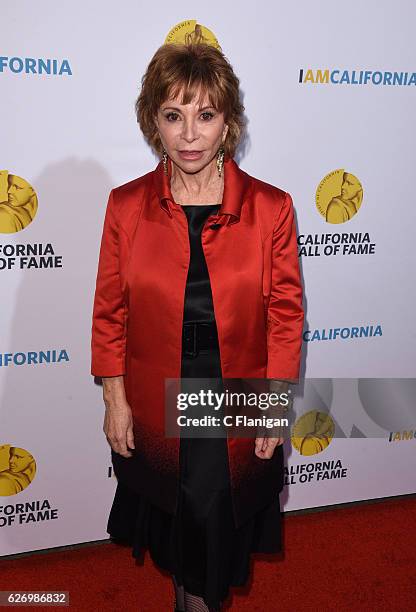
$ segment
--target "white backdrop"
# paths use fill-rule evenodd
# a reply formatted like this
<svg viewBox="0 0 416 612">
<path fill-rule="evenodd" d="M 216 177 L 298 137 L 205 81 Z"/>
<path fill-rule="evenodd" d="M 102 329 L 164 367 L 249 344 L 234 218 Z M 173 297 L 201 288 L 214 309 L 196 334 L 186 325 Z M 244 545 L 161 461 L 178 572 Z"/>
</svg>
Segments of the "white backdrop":
<svg viewBox="0 0 416 612">
<path fill-rule="evenodd" d="M 155 3 L 129 0 L 117 4 L 95 0 L 63 2 L 21 0 L 4 6 L 0 56 L 1 125 L 0 178 L 0 220 L 10 217 L 9 187 L 20 189 L 13 176 L 26 180 L 36 192 L 39 207 L 33 221 L 20 231 L 0 234 L 1 319 L 0 324 L 0 555 L 106 538 L 107 519 L 116 483 L 109 472 L 110 452 L 102 431 L 103 409 L 101 390 L 89 375 L 91 312 L 102 223 L 109 189 L 151 170 L 157 163 L 138 130 L 133 109 L 142 75 L 151 57 L 175 23 L 193 18 L 213 31 L 239 76 L 249 123 L 249 142 L 237 159 L 244 170 L 291 193 L 295 205 L 300 241 L 316 241 L 323 234 L 368 233 L 374 254 L 323 255 L 301 255 L 306 313 L 303 374 L 308 377 L 351 379 L 349 386 L 333 380 L 328 398 L 318 392 L 321 402 L 305 396 L 297 411 L 329 410 L 344 426 L 321 452 L 305 456 L 287 441 L 288 481 L 281 498 L 286 510 L 415 492 L 414 463 L 416 416 L 372 437 L 373 429 L 357 434 L 353 417 L 345 419 L 349 406 L 361 407 L 358 378 L 414 378 L 416 361 L 414 311 L 415 228 L 414 171 L 415 43 L 413 28 L 416 12 L 414 2 L 378 0 L 342 2 L 257 2 L 239 1 L 238 7 L 214 0 L 195 11 L 195 2 L 180 2 L 180 10 L 165 0 Z M 363 199 L 357 214 L 344 224 L 327 223 L 316 207 L 316 190 L 323 179 L 337 169 L 353 175 L 362 187 Z M 39 268 L 40 256 L 28 261 L 15 245 L 37 245 L 55 255 L 52 268 Z M 389 72 L 406 73 L 406 85 L 374 84 Z M 55 74 L 39 74 L 39 60 L 55 60 Z M 392 412 L 403 387 L 393 383 Z M 317 70 L 328 71 L 329 83 L 317 83 Z M 360 71 L 379 72 L 360 85 Z M 366 337 L 351 328 L 370 328 Z M 316 469 L 316 464 L 333 460 L 334 464 Z M 323 475 L 329 468 L 338 472 L 330 478 Z M 340 196 L 339 188 L 333 187 L 331 197 Z M 307 481 L 301 474 L 314 473 Z"/>
</svg>

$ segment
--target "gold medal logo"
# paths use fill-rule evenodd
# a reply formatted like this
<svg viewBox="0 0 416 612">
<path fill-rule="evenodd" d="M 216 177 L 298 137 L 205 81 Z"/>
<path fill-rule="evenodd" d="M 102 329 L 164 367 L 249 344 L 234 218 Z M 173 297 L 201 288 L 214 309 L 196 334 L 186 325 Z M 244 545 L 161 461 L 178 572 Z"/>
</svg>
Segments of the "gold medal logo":
<svg viewBox="0 0 416 612">
<path fill-rule="evenodd" d="M 328 174 L 323 178 L 318 187 L 316 193 L 316 206 L 319 212 L 328 223 L 336 224 L 348 222 L 358 211 L 361 205 L 363 198 L 363 188 L 358 178 L 352 174 L 347 172 L 343 169 L 337 169 Z"/>
<path fill-rule="evenodd" d="M 297 420 L 292 429 L 291 441 L 294 448 L 302 455 L 310 456 L 321 452 L 328 447 L 332 440 L 334 435 L 335 426 L 333 420 L 329 414 L 314 410 L 304 414 Z"/>
<path fill-rule="evenodd" d="M 208 44 L 213 46 L 220 50 L 221 48 L 216 37 L 211 30 L 200 24 L 198 24 L 196 20 L 186 20 L 179 23 L 172 28 L 165 39 L 164 44 L 174 43 L 187 44 L 193 43 L 196 44 Z"/>
<path fill-rule="evenodd" d="M 32 186 L 24 179 L 5 170 L 0 170 L 0 233 L 9 234 L 19 232 L 29 225 L 33 220 L 37 212 L 38 206 L 38 201 L 37 196 Z"/>
<path fill-rule="evenodd" d="M 0 496 L 10 496 L 19 493 L 28 487 L 35 477 L 36 471 L 36 462 L 33 456 L 25 449 L 6 444 L 0 446 Z"/>
</svg>

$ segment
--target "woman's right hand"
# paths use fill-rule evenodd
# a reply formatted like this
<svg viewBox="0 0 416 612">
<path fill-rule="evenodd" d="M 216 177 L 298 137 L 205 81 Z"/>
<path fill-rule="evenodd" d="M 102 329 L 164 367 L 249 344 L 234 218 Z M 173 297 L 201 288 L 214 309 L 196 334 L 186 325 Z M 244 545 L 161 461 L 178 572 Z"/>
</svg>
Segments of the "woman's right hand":
<svg viewBox="0 0 416 612">
<path fill-rule="evenodd" d="M 103 383 L 103 398 L 106 407 L 104 421 L 103 430 L 113 451 L 127 458 L 132 456 L 132 452 L 128 449 L 134 449 L 133 421 L 131 409 L 126 400 L 123 375 L 114 377 L 106 377 L 102 379 Z"/>
</svg>

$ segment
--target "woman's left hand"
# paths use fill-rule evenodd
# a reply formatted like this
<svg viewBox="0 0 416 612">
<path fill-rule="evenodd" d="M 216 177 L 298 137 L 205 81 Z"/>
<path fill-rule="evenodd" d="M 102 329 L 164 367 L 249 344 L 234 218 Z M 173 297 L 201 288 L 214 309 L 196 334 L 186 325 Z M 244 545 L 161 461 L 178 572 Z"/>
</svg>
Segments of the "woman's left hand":
<svg viewBox="0 0 416 612">
<path fill-rule="evenodd" d="M 285 441 L 283 437 L 276 438 L 268 437 L 257 437 L 255 440 L 255 453 L 259 458 L 266 459 L 270 459 L 273 455 L 275 448 L 280 445 Z"/>
</svg>

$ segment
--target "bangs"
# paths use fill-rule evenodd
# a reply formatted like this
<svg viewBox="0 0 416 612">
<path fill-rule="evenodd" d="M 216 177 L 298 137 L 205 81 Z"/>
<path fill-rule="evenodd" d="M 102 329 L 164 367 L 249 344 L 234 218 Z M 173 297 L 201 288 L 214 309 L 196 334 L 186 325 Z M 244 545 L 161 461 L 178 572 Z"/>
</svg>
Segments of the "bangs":
<svg viewBox="0 0 416 612">
<path fill-rule="evenodd" d="M 201 107 L 208 104 L 214 108 L 219 112 L 223 112 L 227 104 L 218 79 L 214 74 L 205 72 L 205 74 L 196 73 L 195 66 L 192 66 L 189 74 L 174 74 L 171 82 L 166 88 L 165 92 L 166 98 L 160 102 L 163 103 L 169 100 L 177 99 L 181 104 L 185 105 L 193 102 L 197 103 Z"/>
</svg>

